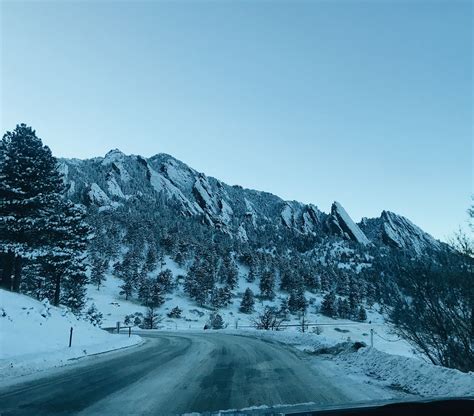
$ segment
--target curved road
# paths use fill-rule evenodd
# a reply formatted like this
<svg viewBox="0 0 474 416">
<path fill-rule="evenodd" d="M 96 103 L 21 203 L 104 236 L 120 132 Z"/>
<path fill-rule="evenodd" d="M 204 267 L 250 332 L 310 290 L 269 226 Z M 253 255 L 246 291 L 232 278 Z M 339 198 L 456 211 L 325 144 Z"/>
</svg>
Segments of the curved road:
<svg viewBox="0 0 474 416">
<path fill-rule="evenodd" d="M 293 348 L 248 337 L 217 333 L 139 333 L 147 338 L 147 342 L 142 346 L 86 359 L 76 365 L 60 369 L 39 379 L 26 381 L 16 385 L 0 389 L 0 415 L 97 415 L 154 415 L 214 411 L 264 405 L 291 404 L 314 402 L 322 405 L 346 403 L 351 401 L 338 386 L 309 364 L 303 353 Z"/>
</svg>

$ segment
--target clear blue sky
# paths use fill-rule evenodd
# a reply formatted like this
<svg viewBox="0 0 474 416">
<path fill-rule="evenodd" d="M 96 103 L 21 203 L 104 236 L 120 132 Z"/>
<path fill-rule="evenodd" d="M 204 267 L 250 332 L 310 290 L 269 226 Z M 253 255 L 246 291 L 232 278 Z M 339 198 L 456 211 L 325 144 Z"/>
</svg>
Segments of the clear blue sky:
<svg viewBox="0 0 474 416">
<path fill-rule="evenodd" d="M 13 129 L 19 121 L 32 125 L 57 156 L 85 158 L 104 154 L 112 148 L 148 156 L 165 151 L 201 171 L 232 184 L 269 191 L 284 198 L 312 202 L 327 212 L 333 200 L 339 200 L 356 221 L 363 216 L 378 216 L 384 208 L 404 215 L 438 238 L 444 238 L 465 221 L 472 191 L 473 69 L 472 3 L 468 1 L 333 1 L 137 2 L 109 1 L 1 2 L 1 130 Z"/>
</svg>

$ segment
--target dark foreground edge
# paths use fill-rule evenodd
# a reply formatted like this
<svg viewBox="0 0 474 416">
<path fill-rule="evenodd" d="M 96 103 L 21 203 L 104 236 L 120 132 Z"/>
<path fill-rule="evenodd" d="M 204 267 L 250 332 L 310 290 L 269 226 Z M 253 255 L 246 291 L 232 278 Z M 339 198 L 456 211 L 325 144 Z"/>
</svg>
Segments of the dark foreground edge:
<svg viewBox="0 0 474 416">
<path fill-rule="evenodd" d="M 336 416 L 340 415 L 347 416 L 363 416 L 367 415 L 372 416 L 376 415 L 387 416 L 462 416 L 474 416 L 474 397 L 466 397 L 463 398 L 430 399 L 404 402 L 395 402 L 371 405 L 366 403 L 349 407 L 323 407 L 307 404 L 288 407 L 259 408 L 238 411 L 232 410 L 215 413 L 205 413 L 202 415 L 212 415 L 217 414 L 229 416 L 261 415 L 272 416 L 283 416 L 287 415 L 296 416 Z"/>
</svg>

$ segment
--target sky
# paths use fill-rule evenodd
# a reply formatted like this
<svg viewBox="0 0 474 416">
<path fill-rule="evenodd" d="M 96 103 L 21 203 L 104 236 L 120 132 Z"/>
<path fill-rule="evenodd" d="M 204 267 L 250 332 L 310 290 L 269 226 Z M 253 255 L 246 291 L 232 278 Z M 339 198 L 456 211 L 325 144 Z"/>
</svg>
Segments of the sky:
<svg viewBox="0 0 474 416">
<path fill-rule="evenodd" d="M 467 221 L 467 210 L 473 190 L 473 79 L 473 7 L 470 1 L 381 0 L 377 1 L 106 1 L 0 1 L 1 5 L 0 126 L 2 133 L 22 122 L 32 126 L 56 156 L 86 158 L 103 155 L 115 147 L 128 154 L 152 155 L 166 152 L 196 169 L 229 183 L 271 192 L 285 199 L 313 203 L 327 213 L 334 199 L 340 202 L 356 222 L 363 217 L 377 217 L 383 209 L 402 214 L 439 239 L 444 239 Z"/>
</svg>

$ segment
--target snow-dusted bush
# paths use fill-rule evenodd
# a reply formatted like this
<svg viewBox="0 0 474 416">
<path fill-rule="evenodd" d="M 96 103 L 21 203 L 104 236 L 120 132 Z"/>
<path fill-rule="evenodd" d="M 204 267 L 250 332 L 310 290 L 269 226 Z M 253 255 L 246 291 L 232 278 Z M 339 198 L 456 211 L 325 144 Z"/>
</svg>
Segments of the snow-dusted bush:
<svg viewBox="0 0 474 416">
<path fill-rule="evenodd" d="M 95 326 L 99 326 L 102 324 L 103 314 L 99 311 L 94 303 L 93 303 L 84 314 L 84 319 L 89 322 L 93 325 Z"/>
<path fill-rule="evenodd" d="M 181 318 L 182 310 L 179 306 L 174 307 L 167 315 L 170 318 Z"/>
</svg>

